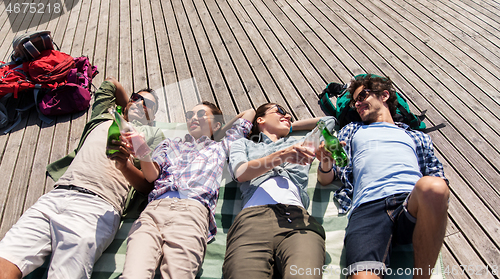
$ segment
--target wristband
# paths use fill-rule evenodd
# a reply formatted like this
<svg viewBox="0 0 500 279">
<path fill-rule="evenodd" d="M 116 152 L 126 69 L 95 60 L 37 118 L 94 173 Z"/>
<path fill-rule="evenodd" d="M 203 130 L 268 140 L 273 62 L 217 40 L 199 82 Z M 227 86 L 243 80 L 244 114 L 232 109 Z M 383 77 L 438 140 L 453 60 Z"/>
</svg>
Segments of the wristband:
<svg viewBox="0 0 500 279">
<path fill-rule="evenodd" d="M 321 163 L 320 161 L 318 168 L 321 173 L 326 173 L 324 174 L 329 173 L 333 170 L 333 164 L 331 169 L 327 171 L 323 171 L 321 167 Z"/>
</svg>

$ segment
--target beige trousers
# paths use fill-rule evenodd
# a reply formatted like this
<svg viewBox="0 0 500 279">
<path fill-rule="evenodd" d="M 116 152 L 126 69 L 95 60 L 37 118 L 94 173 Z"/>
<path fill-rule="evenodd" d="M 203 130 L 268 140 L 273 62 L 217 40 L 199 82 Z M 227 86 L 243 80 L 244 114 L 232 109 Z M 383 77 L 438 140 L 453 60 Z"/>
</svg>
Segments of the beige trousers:
<svg viewBox="0 0 500 279">
<path fill-rule="evenodd" d="M 208 230 L 209 211 L 201 202 L 189 199 L 166 198 L 150 202 L 133 225 L 129 233 L 124 271 L 120 278 L 125 279 L 154 278 L 156 268 L 160 263 L 161 278 L 195 278 L 205 255 Z"/>
</svg>

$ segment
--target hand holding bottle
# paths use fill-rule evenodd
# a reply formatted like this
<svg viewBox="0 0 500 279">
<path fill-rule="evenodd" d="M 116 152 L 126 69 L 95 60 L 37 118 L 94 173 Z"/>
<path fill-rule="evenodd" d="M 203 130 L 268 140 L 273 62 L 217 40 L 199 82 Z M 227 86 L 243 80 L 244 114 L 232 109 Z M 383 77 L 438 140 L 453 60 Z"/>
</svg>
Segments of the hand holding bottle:
<svg viewBox="0 0 500 279">
<path fill-rule="evenodd" d="M 109 110 L 114 119 L 118 126 L 122 137 L 128 144 L 133 155 L 139 159 L 143 159 L 152 152 L 147 144 L 143 136 L 137 132 L 133 125 L 129 123 L 118 113 L 116 109 L 110 108 Z"/>
</svg>

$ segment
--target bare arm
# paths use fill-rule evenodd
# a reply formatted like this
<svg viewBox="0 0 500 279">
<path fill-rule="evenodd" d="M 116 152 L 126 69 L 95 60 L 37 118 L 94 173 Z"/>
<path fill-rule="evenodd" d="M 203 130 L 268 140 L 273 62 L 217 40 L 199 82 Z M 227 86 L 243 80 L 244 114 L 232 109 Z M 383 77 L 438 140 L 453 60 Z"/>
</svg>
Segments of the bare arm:
<svg viewBox="0 0 500 279">
<path fill-rule="evenodd" d="M 248 181 L 265 173 L 275 167 L 285 162 L 304 165 L 309 164 L 313 161 L 315 157 L 314 154 L 300 144 L 294 145 L 273 153 L 267 156 L 257 159 L 249 161 L 240 165 L 236 170 L 234 175 L 239 182 L 243 182 Z"/>
<path fill-rule="evenodd" d="M 322 118 L 320 117 L 316 118 L 313 118 L 301 120 L 298 120 L 292 123 L 292 127 L 293 131 L 306 130 L 311 130 L 315 128 L 313 127 L 316 127 L 317 122 Z"/>
<path fill-rule="evenodd" d="M 148 155 L 139 162 L 141 162 L 141 166 L 142 172 L 143 173 L 146 180 L 152 183 L 153 182 L 158 178 L 160 171 L 159 165 L 151 160 L 151 157 Z"/>
<path fill-rule="evenodd" d="M 248 120 L 250 122 L 252 122 L 255 115 L 255 111 L 253 108 L 242 112 L 236 116 L 228 122 L 217 132 L 217 136 L 214 138 L 222 138 L 225 134 L 228 129 L 232 127 L 233 123 L 238 119 L 240 118 Z"/>
<path fill-rule="evenodd" d="M 318 166 L 317 175 L 317 179 L 320 184 L 324 186 L 332 183 L 335 178 L 335 172 L 332 170 L 335 166 L 335 162 L 331 156 L 331 153 L 326 149 L 323 141 L 316 152 L 316 158 L 320 161 L 320 165 Z"/>
<path fill-rule="evenodd" d="M 105 80 L 112 82 L 116 87 L 115 95 L 116 99 L 116 104 L 121 106 L 124 107 L 127 105 L 129 98 L 129 97 L 125 90 L 119 81 L 117 80 L 113 77 L 109 77 Z"/>
</svg>

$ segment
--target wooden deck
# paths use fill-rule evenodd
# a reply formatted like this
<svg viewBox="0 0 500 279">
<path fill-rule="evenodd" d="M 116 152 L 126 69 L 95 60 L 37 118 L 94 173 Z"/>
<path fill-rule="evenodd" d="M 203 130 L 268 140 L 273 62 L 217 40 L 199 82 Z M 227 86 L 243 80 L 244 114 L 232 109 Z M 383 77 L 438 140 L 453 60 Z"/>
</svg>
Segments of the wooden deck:
<svg viewBox="0 0 500 279">
<path fill-rule="evenodd" d="M 106 76 L 116 76 L 129 91 L 145 87 L 166 88 L 163 121 L 182 122 L 185 108 L 189 109 L 201 100 L 216 102 L 226 114 L 231 115 L 266 102 L 277 102 L 289 108 L 298 119 L 324 115 L 319 106 L 317 96 L 328 82 L 347 82 L 353 75 L 368 72 L 390 76 L 410 101 L 414 111 L 427 110 L 427 126 L 447 123 L 446 127 L 430 133 L 438 156 L 444 164 L 452 192 L 449 209 L 449 224 L 442 252 L 448 278 L 499 278 L 500 252 L 500 117 L 500 1 L 496 0 L 230 0 L 99 0 L 66 0 L 62 13 L 7 13 L 4 9 L 11 1 L 5 0 L 0 3 L 0 60 L 8 61 L 13 37 L 28 30 L 51 30 L 55 41 L 63 51 L 74 56 L 88 55 L 101 72 L 93 82 L 97 87 Z M 60 117 L 52 125 L 43 124 L 32 111 L 17 129 L 6 135 L 0 135 L 0 238 L 38 197 L 53 188 L 53 181 L 45 176 L 45 165 L 63 156 L 75 147 L 89 114 L 80 114 Z M 62 1 L 25 1 L 53 5 Z"/>
</svg>

